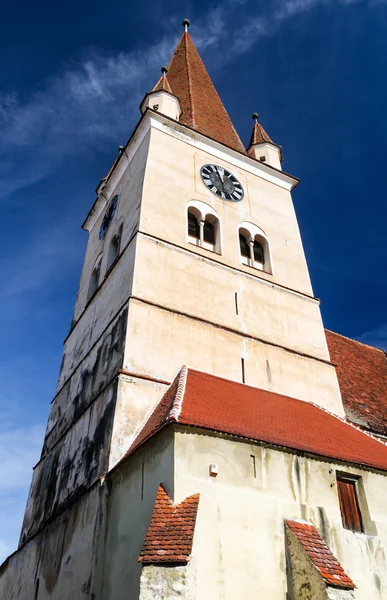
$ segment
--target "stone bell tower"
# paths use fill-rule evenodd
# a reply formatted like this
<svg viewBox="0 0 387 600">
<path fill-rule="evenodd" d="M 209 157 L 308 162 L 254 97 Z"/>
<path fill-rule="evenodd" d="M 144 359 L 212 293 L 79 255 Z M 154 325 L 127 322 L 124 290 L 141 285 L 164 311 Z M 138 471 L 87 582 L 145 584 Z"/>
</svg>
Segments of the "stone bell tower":
<svg viewBox="0 0 387 600">
<path fill-rule="evenodd" d="M 152 91 L 141 101 L 141 119 L 107 176 L 98 184 L 96 199 L 83 225 L 89 237 L 71 328 L 64 344 L 63 358 L 56 394 L 53 400 L 41 459 L 35 468 L 20 541 L 23 546 L 70 506 L 78 502 L 120 459 L 182 365 L 320 405 L 341 416 L 343 411 L 335 370 L 329 358 L 318 301 L 313 295 L 291 194 L 298 180 L 281 169 L 282 149 L 272 141 L 256 117 L 249 147 L 245 149 L 219 97 L 188 32 L 188 23 L 169 64 Z"/>
</svg>

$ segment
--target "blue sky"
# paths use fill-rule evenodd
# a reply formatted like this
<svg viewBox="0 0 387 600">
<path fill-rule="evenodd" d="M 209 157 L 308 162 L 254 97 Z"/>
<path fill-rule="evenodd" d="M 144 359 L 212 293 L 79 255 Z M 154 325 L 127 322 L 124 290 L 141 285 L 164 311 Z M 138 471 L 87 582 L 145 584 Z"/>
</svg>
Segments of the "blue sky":
<svg viewBox="0 0 387 600">
<path fill-rule="evenodd" d="M 293 195 L 315 293 L 322 301 L 323 319 L 328 328 L 387 349 L 385 222 L 387 218 L 384 157 L 387 132 L 387 2 L 382 0 L 288 0 L 156 1 L 142 7 L 140 3 L 68 0 L 64 5 L 43 0 L 39 3 L 8 3 L 3 12 L 0 63 L 0 200 L 2 219 L 0 351 L 0 561 L 16 547 L 33 464 L 38 460 L 50 402 L 54 393 L 64 338 L 69 326 L 88 234 L 79 228 L 94 199 L 96 183 L 107 173 L 120 145 L 126 142 L 139 117 L 138 103 L 159 77 L 160 67 L 168 62 L 181 31 L 181 19 L 189 16 L 193 38 L 242 139 L 247 144 L 252 126 L 251 114 L 257 110 L 270 136 L 284 148 L 284 169 L 302 179 Z"/>
</svg>

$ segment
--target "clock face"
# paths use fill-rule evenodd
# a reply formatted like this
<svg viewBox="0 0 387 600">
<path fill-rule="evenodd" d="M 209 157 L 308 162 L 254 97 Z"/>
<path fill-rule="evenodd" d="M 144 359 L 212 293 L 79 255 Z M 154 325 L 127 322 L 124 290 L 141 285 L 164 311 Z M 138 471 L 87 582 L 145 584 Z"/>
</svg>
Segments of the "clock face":
<svg viewBox="0 0 387 600">
<path fill-rule="evenodd" d="M 99 232 L 99 239 L 101 240 L 103 239 L 116 211 L 118 199 L 118 195 L 116 195 L 111 202 L 108 209 L 105 214 L 103 218 Z"/>
<path fill-rule="evenodd" d="M 210 191 L 223 199 L 236 202 L 242 200 L 244 196 L 244 191 L 242 185 L 234 175 L 219 165 L 207 164 L 201 167 L 200 174 L 203 182 Z"/>
</svg>

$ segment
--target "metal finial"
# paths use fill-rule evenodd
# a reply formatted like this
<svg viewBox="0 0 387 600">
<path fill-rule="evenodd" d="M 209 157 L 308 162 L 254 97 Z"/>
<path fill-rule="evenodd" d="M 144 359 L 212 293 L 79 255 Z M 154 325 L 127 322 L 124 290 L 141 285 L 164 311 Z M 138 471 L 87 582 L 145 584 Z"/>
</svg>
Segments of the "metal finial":
<svg viewBox="0 0 387 600">
<path fill-rule="evenodd" d="M 258 113 L 254 112 L 256 113 L 253 113 L 252 118 L 256 121 L 254 122 L 258 123 L 259 116 Z"/>
<path fill-rule="evenodd" d="M 162 74 L 164 75 L 168 72 L 168 68 L 166 66 L 162 66 L 161 69 Z"/>
<path fill-rule="evenodd" d="M 190 21 L 188 19 L 184 19 L 183 21 L 183 25 L 186 33 L 188 30 L 189 25 L 190 27 Z"/>
</svg>

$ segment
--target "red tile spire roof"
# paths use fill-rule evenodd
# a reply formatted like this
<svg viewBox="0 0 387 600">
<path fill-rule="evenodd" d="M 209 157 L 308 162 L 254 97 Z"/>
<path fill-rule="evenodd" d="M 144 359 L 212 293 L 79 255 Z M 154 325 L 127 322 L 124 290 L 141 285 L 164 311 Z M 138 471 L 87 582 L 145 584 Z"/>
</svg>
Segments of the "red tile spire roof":
<svg viewBox="0 0 387 600">
<path fill-rule="evenodd" d="M 356 586 L 348 576 L 339 562 L 328 547 L 316 528 L 312 524 L 299 521 L 286 520 L 285 523 L 301 544 L 308 555 L 312 563 L 326 583 L 328 585 L 346 589 L 354 589 Z"/>
<path fill-rule="evenodd" d="M 199 500 L 199 493 L 187 498 L 177 506 L 173 505 L 163 485 L 159 485 L 151 520 L 138 561 L 145 563 L 186 563 L 191 553 Z"/>
<path fill-rule="evenodd" d="M 283 395 L 256 388 L 184 367 L 159 403 L 130 448 L 126 456 L 164 427 L 172 422 L 226 433 L 312 454 L 323 457 L 366 466 L 387 471 L 387 445 L 340 418 L 309 402 L 297 400 Z"/>
<path fill-rule="evenodd" d="M 252 133 L 250 138 L 249 149 L 254 145 L 265 143 L 269 143 L 279 148 L 280 150 L 280 157 L 282 162 L 282 148 L 272 140 L 258 120 L 259 117 L 257 113 L 255 113 L 252 115 L 255 122 L 253 128 Z"/>
<path fill-rule="evenodd" d="M 250 140 L 249 147 L 256 144 L 266 143 L 270 143 L 276 145 L 269 136 L 263 127 L 259 122 L 257 113 L 254 113 L 253 117 L 255 121 L 252 132 Z"/>
<path fill-rule="evenodd" d="M 156 84 L 152 91 L 153 92 L 161 91 L 165 91 L 171 94 L 172 94 L 172 91 L 166 76 L 166 74 L 168 70 L 164 67 L 162 70 L 162 75 Z"/>
<path fill-rule="evenodd" d="M 158 82 L 153 91 L 162 85 L 167 86 L 169 91 L 179 99 L 182 112 L 180 122 L 240 152 L 246 152 L 244 147 L 219 96 L 188 31 L 185 30 L 175 50 L 168 68 L 168 72 Z"/>
</svg>

